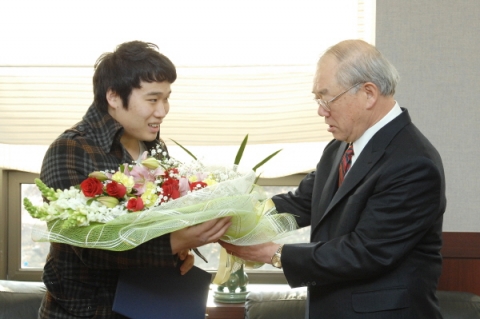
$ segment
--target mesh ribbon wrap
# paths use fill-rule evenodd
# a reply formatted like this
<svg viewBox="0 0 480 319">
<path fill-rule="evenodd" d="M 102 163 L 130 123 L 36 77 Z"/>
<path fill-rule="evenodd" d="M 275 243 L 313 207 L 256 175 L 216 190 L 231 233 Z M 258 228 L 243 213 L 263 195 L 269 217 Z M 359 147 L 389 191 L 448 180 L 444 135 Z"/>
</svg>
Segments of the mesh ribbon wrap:
<svg viewBox="0 0 480 319">
<path fill-rule="evenodd" d="M 274 208 L 265 208 L 266 196 L 262 188 L 254 184 L 256 177 L 254 171 L 249 171 L 240 177 L 222 182 L 193 192 L 174 200 L 141 212 L 125 214 L 105 223 L 92 223 L 88 226 L 62 227 L 63 221 L 59 218 L 46 223 L 37 223 L 33 230 L 32 237 L 34 241 L 45 241 L 69 244 L 74 246 L 119 251 L 128 250 L 159 236 L 187 227 L 220 217 L 232 216 L 232 224 L 220 240 L 237 245 L 252 245 L 276 240 L 286 236 L 298 227 L 294 217 L 289 214 L 278 214 Z M 225 281 L 229 274 L 239 268 L 244 261 L 228 256 L 227 264 L 221 263 L 215 283 L 219 284 Z"/>
</svg>

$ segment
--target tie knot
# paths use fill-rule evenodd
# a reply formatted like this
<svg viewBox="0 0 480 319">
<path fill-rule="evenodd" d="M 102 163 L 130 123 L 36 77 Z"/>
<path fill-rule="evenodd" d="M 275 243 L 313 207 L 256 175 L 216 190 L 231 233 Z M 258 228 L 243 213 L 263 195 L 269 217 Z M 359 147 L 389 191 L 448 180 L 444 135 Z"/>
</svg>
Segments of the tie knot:
<svg viewBox="0 0 480 319">
<path fill-rule="evenodd" d="M 353 149 L 353 144 L 348 144 L 347 150 L 345 152 L 345 156 L 348 158 L 352 158 L 353 154 L 354 154 Z"/>
<path fill-rule="evenodd" d="M 352 157 L 354 153 L 353 148 L 353 144 L 349 144 L 349 145 L 344 154 L 340 163 L 339 168 L 339 181 L 338 185 L 340 186 L 342 184 L 346 174 L 348 171 L 351 165 L 352 159 Z"/>
</svg>

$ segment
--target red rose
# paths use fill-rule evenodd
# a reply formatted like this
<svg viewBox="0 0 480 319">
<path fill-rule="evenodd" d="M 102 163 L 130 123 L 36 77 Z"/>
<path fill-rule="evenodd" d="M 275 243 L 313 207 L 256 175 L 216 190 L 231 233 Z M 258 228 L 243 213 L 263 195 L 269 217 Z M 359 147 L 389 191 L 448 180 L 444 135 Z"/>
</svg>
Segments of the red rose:
<svg viewBox="0 0 480 319">
<path fill-rule="evenodd" d="M 175 179 L 169 178 L 164 181 L 162 185 L 163 193 L 164 196 L 168 196 L 169 198 L 176 199 L 180 197 L 179 186 L 179 181 Z"/>
<path fill-rule="evenodd" d="M 190 190 L 192 191 L 207 187 L 208 185 L 204 182 L 201 181 L 198 181 L 190 183 Z"/>
<path fill-rule="evenodd" d="M 97 195 L 101 195 L 103 192 L 103 185 L 101 181 L 93 177 L 90 177 L 86 179 L 80 184 L 80 187 L 83 193 L 86 197 L 94 197 Z"/>
<path fill-rule="evenodd" d="M 126 187 L 122 184 L 115 181 L 112 181 L 106 185 L 106 191 L 108 195 L 117 198 L 122 198 L 125 196 L 126 192 Z"/>
<path fill-rule="evenodd" d="M 176 168 L 172 168 L 165 171 L 165 173 L 166 177 L 171 177 L 173 175 L 178 174 L 178 169 Z"/>
<path fill-rule="evenodd" d="M 144 207 L 143 201 L 141 197 L 133 197 L 129 199 L 127 203 L 127 209 L 134 212 L 142 210 Z"/>
</svg>

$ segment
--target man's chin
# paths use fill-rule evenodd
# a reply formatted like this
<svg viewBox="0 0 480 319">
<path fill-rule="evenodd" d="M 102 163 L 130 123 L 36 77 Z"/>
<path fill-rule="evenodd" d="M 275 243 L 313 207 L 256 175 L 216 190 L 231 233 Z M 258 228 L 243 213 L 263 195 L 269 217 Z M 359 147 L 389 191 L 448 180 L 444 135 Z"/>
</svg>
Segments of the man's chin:
<svg viewBox="0 0 480 319">
<path fill-rule="evenodd" d="M 157 133 L 155 134 L 151 134 L 145 135 L 143 141 L 148 142 L 152 142 L 156 140 L 157 139 L 159 139 L 159 135 L 161 134 Z"/>
</svg>

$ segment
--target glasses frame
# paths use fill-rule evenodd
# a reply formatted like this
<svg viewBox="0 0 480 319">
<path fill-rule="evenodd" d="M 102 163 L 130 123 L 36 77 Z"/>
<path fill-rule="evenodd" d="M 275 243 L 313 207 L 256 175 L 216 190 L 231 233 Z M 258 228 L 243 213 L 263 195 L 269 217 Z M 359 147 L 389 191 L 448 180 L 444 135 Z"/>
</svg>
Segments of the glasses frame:
<svg viewBox="0 0 480 319">
<path fill-rule="evenodd" d="M 320 106 L 326 111 L 329 112 L 331 112 L 329 105 L 336 100 L 349 91 L 355 87 L 361 84 L 366 83 L 364 82 L 358 82 L 344 91 L 334 97 L 328 101 L 326 101 L 323 99 L 318 99 L 314 98 L 314 99 L 318 104 Z"/>
</svg>

